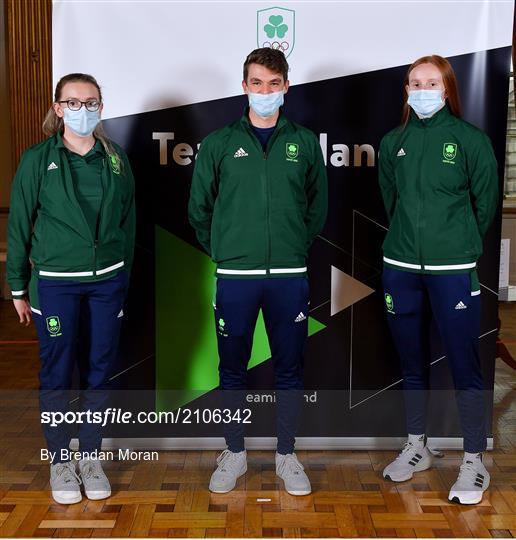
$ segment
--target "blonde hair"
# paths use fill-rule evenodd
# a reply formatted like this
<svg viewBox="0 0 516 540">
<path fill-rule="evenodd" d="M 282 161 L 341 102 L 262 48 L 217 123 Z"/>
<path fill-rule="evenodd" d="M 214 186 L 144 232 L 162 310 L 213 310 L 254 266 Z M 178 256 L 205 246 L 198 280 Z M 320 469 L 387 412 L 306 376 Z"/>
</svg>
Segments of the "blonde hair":
<svg viewBox="0 0 516 540">
<path fill-rule="evenodd" d="M 80 73 L 74 73 L 63 76 L 56 85 L 54 96 L 54 103 L 60 100 L 63 87 L 70 82 L 80 82 L 92 84 L 97 90 L 99 94 L 99 99 L 102 103 L 102 95 L 100 87 L 95 78 L 91 75 Z M 64 129 L 64 121 L 56 113 L 52 105 L 46 115 L 42 125 L 43 132 L 49 137 L 58 133 L 62 133 Z M 120 157 L 107 136 L 102 126 L 102 122 L 99 122 L 92 134 L 100 140 L 108 156 L 114 156 L 115 160 L 121 163 Z"/>
</svg>

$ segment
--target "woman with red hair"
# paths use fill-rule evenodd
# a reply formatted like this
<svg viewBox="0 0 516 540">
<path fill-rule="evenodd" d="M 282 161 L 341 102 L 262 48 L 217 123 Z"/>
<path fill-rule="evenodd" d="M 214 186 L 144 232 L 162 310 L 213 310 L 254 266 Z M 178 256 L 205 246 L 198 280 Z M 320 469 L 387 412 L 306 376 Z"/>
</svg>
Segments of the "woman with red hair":
<svg viewBox="0 0 516 540">
<path fill-rule="evenodd" d="M 388 324 L 401 361 L 407 420 L 408 440 L 398 457 L 383 470 L 384 478 L 399 482 L 411 479 L 414 473 L 431 467 L 433 455 L 426 445 L 426 411 L 430 360 L 428 339 L 430 316 L 435 320 L 453 376 L 460 421 L 464 439 L 464 457 L 457 480 L 450 490 L 449 500 L 465 504 L 478 504 L 489 485 L 489 474 L 482 462 L 482 453 L 487 445 L 484 388 L 479 354 L 480 316 L 480 286 L 477 274 L 477 261 L 482 252 L 482 240 L 493 219 L 498 201 L 497 165 L 489 138 L 476 127 L 461 119 L 460 103 L 455 74 L 446 58 L 434 55 L 420 58 L 409 67 L 404 83 L 405 101 L 401 125 L 387 134 L 380 144 L 379 182 L 390 226 L 383 245 L 384 259 L 383 281 Z"/>
</svg>

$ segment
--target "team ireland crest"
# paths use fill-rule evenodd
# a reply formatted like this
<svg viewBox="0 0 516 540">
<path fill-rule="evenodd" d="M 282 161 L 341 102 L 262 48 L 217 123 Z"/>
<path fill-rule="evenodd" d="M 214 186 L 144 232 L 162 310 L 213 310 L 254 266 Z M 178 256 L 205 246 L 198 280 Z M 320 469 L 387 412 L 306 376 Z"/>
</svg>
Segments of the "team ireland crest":
<svg viewBox="0 0 516 540">
<path fill-rule="evenodd" d="M 394 304 L 392 295 L 388 293 L 386 293 L 384 297 L 385 297 L 385 301 L 387 309 L 388 312 L 393 313 L 394 313 Z"/>
<path fill-rule="evenodd" d="M 286 143 L 286 156 L 288 160 L 293 161 L 297 161 L 297 159 L 299 152 L 299 147 L 297 143 Z"/>
<path fill-rule="evenodd" d="M 257 11 L 257 43 L 259 48 L 268 47 L 275 49 L 280 49 L 287 57 L 292 53 L 295 41 L 295 10 L 278 7 L 272 7 Z"/>
<path fill-rule="evenodd" d="M 50 336 L 54 337 L 62 335 L 61 334 L 61 326 L 60 321 L 58 316 L 52 316 L 46 318 L 46 323 L 47 329 L 50 335 Z"/>
<path fill-rule="evenodd" d="M 452 160 L 456 157 L 457 153 L 457 144 L 455 143 L 444 143 L 443 148 L 443 156 L 447 161 L 451 161 Z"/>
</svg>

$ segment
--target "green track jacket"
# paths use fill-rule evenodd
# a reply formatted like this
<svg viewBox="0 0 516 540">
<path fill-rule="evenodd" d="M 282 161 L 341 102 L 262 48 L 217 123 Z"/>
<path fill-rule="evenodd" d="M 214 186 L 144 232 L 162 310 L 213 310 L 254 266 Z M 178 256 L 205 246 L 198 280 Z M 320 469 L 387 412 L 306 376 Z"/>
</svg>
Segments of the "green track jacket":
<svg viewBox="0 0 516 540">
<path fill-rule="evenodd" d="M 498 186 L 497 165 L 489 138 L 476 127 L 452 115 L 446 106 L 429 119 L 419 119 L 413 111 L 406 127 L 401 126 L 388 133 L 381 142 L 379 161 L 379 182 L 390 225 L 387 235 L 383 244 L 384 262 L 387 266 L 403 270 L 425 273 L 468 272 L 476 267 L 476 261 L 482 253 L 482 240 L 495 214 L 498 201 Z"/>
<path fill-rule="evenodd" d="M 308 248 L 325 224 L 327 209 L 327 175 L 320 146 L 313 132 L 288 120 L 281 114 L 265 153 L 251 128 L 246 111 L 241 119 L 211 134 L 203 141 L 195 164 L 189 204 L 189 218 L 201 244 L 217 264 L 217 277 L 284 277 L 305 275 Z"/>
<path fill-rule="evenodd" d="M 121 148 L 113 144 L 123 163 L 119 163 L 105 156 L 102 177 L 103 196 L 97 228 L 97 238 L 93 236 L 76 197 L 72 178 L 61 135 L 57 134 L 42 142 L 33 146 L 23 153 L 12 187 L 8 229 L 7 278 L 14 298 L 26 295 L 31 275 L 31 260 L 37 277 L 45 279 L 91 280 L 103 279 L 123 267 L 130 272 L 133 257 L 135 229 L 134 180 L 127 157 Z"/>
</svg>

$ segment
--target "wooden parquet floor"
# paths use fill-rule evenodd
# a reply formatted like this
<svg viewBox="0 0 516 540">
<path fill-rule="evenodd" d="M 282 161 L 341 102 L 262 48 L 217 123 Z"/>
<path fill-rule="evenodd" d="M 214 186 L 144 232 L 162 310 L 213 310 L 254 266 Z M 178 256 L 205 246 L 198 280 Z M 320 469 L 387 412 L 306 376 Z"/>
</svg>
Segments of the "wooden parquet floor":
<svg viewBox="0 0 516 540">
<path fill-rule="evenodd" d="M 419 473 L 410 482 L 395 484 L 383 480 L 381 470 L 397 453 L 388 451 L 298 451 L 312 483 L 313 493 L 305 497 L 293 497 L 284 492 L 274 470 L 274 452 L 254 451 L 248 452 L 248 471 L 231 494 L 211 494 L 207 488 L 218 451 L 160 452 L 158 462 L 113 461 L 106 464 L 105 469 L 112 483 L 113 495 L 104 501 L 84 500 L 76 505 L 62 506 L 52 501 L 48 484 L 48 464 L 42 464 L 39 451 L 44 443 L 40 433 L 38 405 L 36 397 L 38 362 L 33 330 L 18 328 L 12 313 L 0 303 L 0 343 L 0 390 L 15 388 L 19 390 L 0 406 L 0 537 L 379 537 L 482 537 L 493 538 L 516 537 L 516 373 L 497 359 L 495 398 L 495 450 L 485 454 L 485 462 L 491 474 L 491 486 L 480 505 L 468 507 L 447 503 L 448 489 L 454 481 L 461 458 L 461 452 L 447 451 L 431 470 Z M 516 305 L 501 305 L 503 325 L 501 337 L 516 357 Z M 28 343 L 4 343 L 8 340 Z"/>
</svg>

